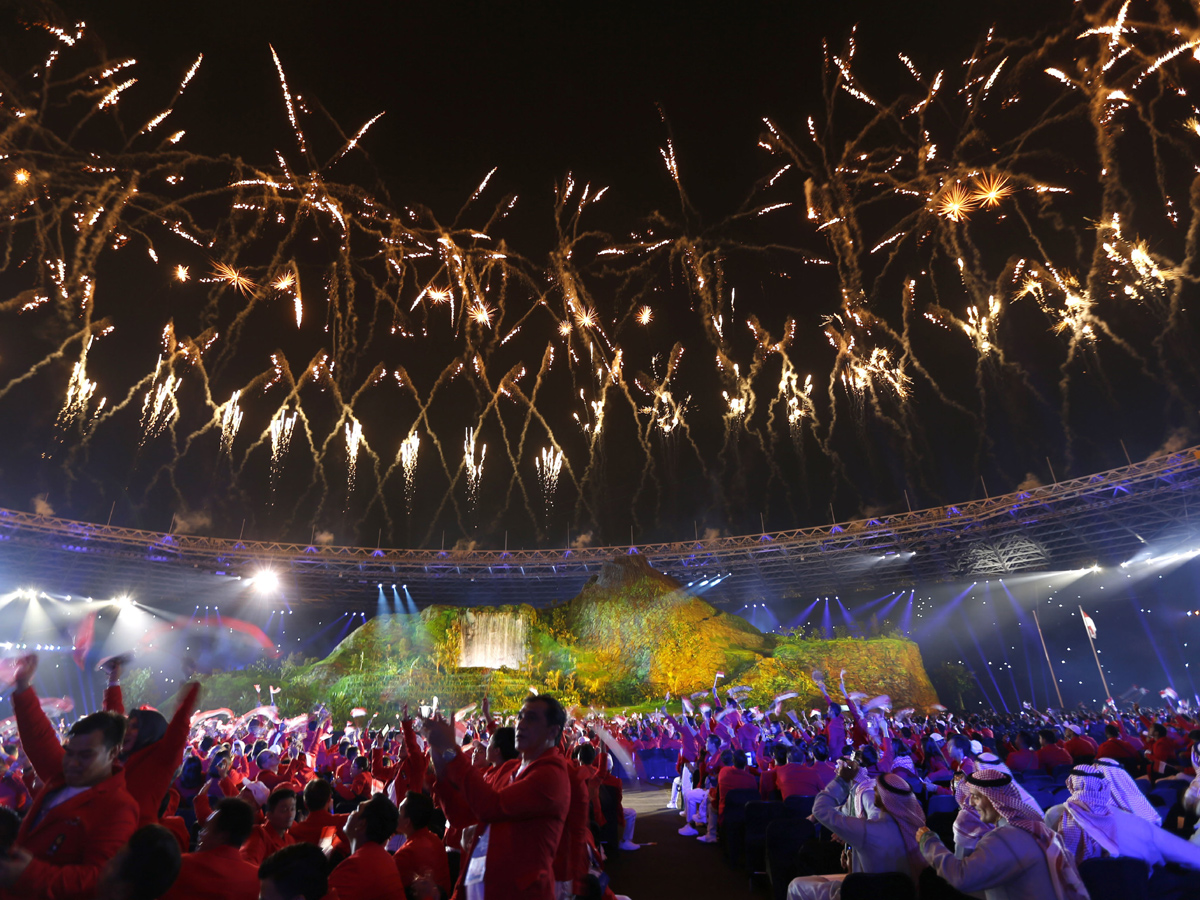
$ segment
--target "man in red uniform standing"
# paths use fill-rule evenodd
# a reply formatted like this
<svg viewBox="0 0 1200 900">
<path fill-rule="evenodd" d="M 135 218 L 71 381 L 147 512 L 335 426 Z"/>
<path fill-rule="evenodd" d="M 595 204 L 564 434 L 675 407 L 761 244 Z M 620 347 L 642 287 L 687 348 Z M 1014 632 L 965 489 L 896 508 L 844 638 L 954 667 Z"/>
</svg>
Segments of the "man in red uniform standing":
<svg viewBox="0 0 1200 900">
<path fill-rule="evenodd" d="M 66 745 L 61 744 L 30 683 L 37 667 L 37 655 L 22 657 L 17 666 L 12 702 L 24 751 L 44 786 L 35 796 L 9 855 L 0 858 L 0 885 L 8 897 L 27 896 L 57 900 L 92 897 L 102 869 L 137 829 L 139 810 L 137 802 L 126 789 L 124 771 L 117 762 L 124 735 L 124 718 L 105 711 L 84 717 L 71 728 Z"/>
<path fill-rule="evenodd" d="M 388 900 L 404 896 L 404 886 L 394 860 L 384 846 L 396 831 L 400 816 L 395 805 L 384 794 L 377 794 L 363 802 L 349 816 L 344 829 L 354 852 L 334 868 L 329 878 L 329 886 L 341 900 Z"/>
<path fill-rule="evenodd" d="M 444 780 L 461 791 L 464 800 L 479 821 L 476 834 L 464 858 L 456 895 L 464 900 L 553 900 L 555 895 L 554 860 L 568 811 L 571 792 L 566 760 L 557 749 L 566 721 L 566 712 L 556 698 L 543 694 L 528 698 L 519 714 L 515 742 L 520 755 L 520 765 L 490 785 L 480 771 L 457 749 L 453 725 L 443 721 L 431 722 L 426 734 L 439 782 Z"/>
<path fill-rule="evenodd" d="M 408 790 L 399 807 L 399 831 L 406 837 L 405 843 L 394 853 L 394 859 L 404 887 L 408 888 L 419 878 L 428 879 L 442 891 L 444 896 L 449 897 L 452 891 L 447 853 L 441 839 L 428 828 L 434 813 L 433 802 L 427 795 Z"/>
<path fill-rule="evenodd" d="M 214 811 L 200 831 L 197 852 L 183 855 L 180 873 L 171 890 L 163 896 L 163 900 L 256 900 L 259 892 L 258 868 L 240 858 L 239 850 L 249 836 L 254 826 L 254 811 L 244 802 L 236 798 L 225 798 L 218 802 Z"/>
</svg>

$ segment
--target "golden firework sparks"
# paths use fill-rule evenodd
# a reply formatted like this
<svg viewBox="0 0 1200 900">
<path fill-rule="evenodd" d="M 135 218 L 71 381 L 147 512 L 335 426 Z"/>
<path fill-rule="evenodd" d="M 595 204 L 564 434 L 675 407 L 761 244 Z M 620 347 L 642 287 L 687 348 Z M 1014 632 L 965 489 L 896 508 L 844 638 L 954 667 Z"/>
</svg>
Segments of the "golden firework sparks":
<svg viewBox="0 0 1200 900">
<path fill-rule="evenodd" d="M 486 303 L 478 302 L 471 310 L 470 315 L 472 320 L 479 325 L 490 328 L 491 324 L 492 310 Z"/>
<path fill-rule="evenodd" d="M 271 287 L 275 290 L 281 292 L 290 290 L 296 284 L 296 278 L 294 272 L 290 271 L 286 271 L 279 276 L 271 283 Z"/>
<path fill-rule="evenodd" d="M 243 420 L 243 411 L 239 403 L 241 391 L 234 391 L 229 401 L 218 410 L 217 418 L 221 433 L 220 450 L 226 454 L 231 454 L 234 440 Z"/>
<path fill-rule="evenodd" d="M 26 168 L 18 168 L 14 174 L 14 181 L 20 185 L 26 185 L 30 180 L 31 174 Z"/>
<path fill-rule="evenodd" d="M 561 336 L 566 337 L 570 335 L 571 331 L 571 324 L 565 320 L 558 325 L 558 332 Z"/>
<path fill-rule="evenodd" d="M 978 204 L 988 208 L 998 206 L 1001 200 L 1012 194 L 1012 189 L 1008 183 L 1008 178 L 1002 174 L 985 173 L 976 180 L 974 193 L 970 197 Z"/>
<path fill-rule="evenodd" d="M 476 506 L 478 499 L 478 491 L 486 455 L 486 444 L 479 445 L 480 452 L 477 462 L 475 458 L 476 444 L 476 432 L 474 428 L 467 428 L 465 432 L 464 449 L 464 464 L 467 480 L 468 498 L 472 509 Z"/>
<path fill-rule="evenodd" d="M 255 283 L 229 264 L 219 262 L 214 264 L 214 278 L 225 283 L 242 294 L 248 296 L 257 288 Z"/>
<path fill-rule="evenodd" d="M 938 214 L 955 222 L 965 221 L 969 213 L 975 210 L 978 206 L 978 200 L 962 185 L 955 183 L 947 188 L 937 197 L 935 210 Z"/>
<path fill-rule="evenodd" d="M 415 476 L 420 440 L 419 435 L 415 430 L 402 441 L 399 453 L 404 474 L 406 505 L 410 515 L 412 511 L 413 499 L 415 495 Z"/>
<path fill-rule="evenodd" d="M 639 324 L 644 326 L 649 324 L 652 320 L 653 316 L 652 309 L 648 306 L 642 306 L 637 313 L 636 319 Z"/>
<path fill-rule="evenodd" d="M 349 500 L 349 495 L 353 493 L 355 483 L 357 462 L 360 449 L 364 442 L 362 424 L 351 416 L 350 421 L 345 424 L 344 429 L 345 444 L 347 451 L 347 487 L 348 493 L 347 504 Z"/>
<path fill-rule="evenodd" d="M 175 276 L 176 280 L 182 283 L 188 281 L 190 276 L 188 267 L 183 265 L 177 265 L 175 268 Z"/>
</svg>

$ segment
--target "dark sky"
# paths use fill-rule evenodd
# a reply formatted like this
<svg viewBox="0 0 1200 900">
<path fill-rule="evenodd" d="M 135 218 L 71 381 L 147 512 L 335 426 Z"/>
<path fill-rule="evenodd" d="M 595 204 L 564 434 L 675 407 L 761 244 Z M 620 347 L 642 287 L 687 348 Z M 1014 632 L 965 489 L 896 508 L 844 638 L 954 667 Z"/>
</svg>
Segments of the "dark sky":
<svg viewBox="0 0 1200 900">
<path fill-rule="evenodd" d="M 380 111 L 387 111 L 364 146 L 397 200 L 424 202 L 445 215 L 457 207 L 494 165 L 506 189 L 545 193 L 569 169 L 597 183 L 614 185 L 614 197 L 639 214 L 675 200 L 657 151 L 665 136 L 657 107 L 661 106 L 674 130 L 688 188 L 702 210 L 715 217 L 729 214 L 764 168 L 754 144 L 762 116 L 771 116 L 793 131 L 816 106 L 822 39 L 838 49 L 857 24 L 861 65 L 866 73 L 877 58 L 882 79 L 896 77 L 895 52 L 903 49 L 919 66 L 965 50 L 994 23 L 1005 34 L 1025 34 L 1043 23 L 1049 9 L 1070 10 L 1067 0 L 964 4 L 949 2 L 894 3 L 871 0 L 825 3 L 795 1 L 740 4 L 710 2 L 580 3 L 513 2 L 324 4 L 307 2 L 63 4 L 65 9 L 86 20 L 113 56 L 136 55 L 141 75 L 168 90 L 198 51 L 206 58 L 186 111 L 212 123 L 195 129 L 195 141 L 265 159 L 286 138 L 284 114 L 268 45 L 277 49 L 295 92 L 318 99 L 349 133 Z"/>
<path fill-rule="evenodd" d="M 582 183 L 611 186 L 595 223 L 622 237 L 655 212 L 679 219 L 679 198 L 658 153 L 672 133 L 682 180 L 695 208 L 688 226 L 696 234 L 730 217 L 778 163 L 756 146 L 764 115 L 797 137 L 821 104 L 821 40 L 840 53 L 857 24 L 857 73 L 866 89 L 888 97 L 905 74 L 895 55 L 902 50 L 925 73 L 954 69 L 990 26 L 1006 37 L 1036 39 L 1037 29 L 1077 8 L 1067 0 L 964 4 L 849 1 L 841 3 L 504 3 L 331 5 L 311 3 L 63 3 L 68 17 L 83 19 L 109 59 L 136 56 L 139 84 L 120 101 L 127 128 L 162 106 L 198 52 L 205 61 L 170 122 L 188 131 L 184 147 L 272 166 L 276 148 L 296 159 L 269 47 L 277 50 L 293 91 L 305 99 L 305 129 L 322 162 L 341 144 L 321 109 L 349 135 L 378 112 L 386 112 L 354 153 L 328 170 L 325 177 L 359 184 L 396 206 L 424 204 L 446 223 L 493 166 L 492 197 L 521 195 L 503 237 L 531 260 L 552 248 L 552 187 L 571 170 Z M 945 343 L 923 357 L 946 399 L 921 384 L 904 414 L 924 427 L 908 432 L 867 416 L 838 432 L 839 465 L 824 457 L 812 438 L 797 452 L 720 444 L 720 389 L 699 325 L 687 316 L 661 317 L 651 340 L 629 329 L 620 340 L 639 370 L 679 339 L 689 351 L 682 371 L 696 400 L 691 415 L 704 466 L 668 446 L 649 480 L 640 462 L 617 450 L 635 434 L 614 419 L 607 480 L 583 513 L 568 495 L 542 520 L 514 501 L 511 483 L 499 476 L 495 432 L 481 515 L 472 523 L 437 504 L 446 482 L 429 486 L 411 523 L 396 526 L 361 496 L 351 502 L 301 503 L 290 516 L 269 508 L 261 491 L 224 491 L 232 476 L 217 463 L 183 467 L 174 493 L 150 478 L 166 464 L 160 445 L 135 453 L 136 422 L 98 434 L 84 470 L 65 475 L 41 457 L 69 366 L 63 364 L 0 407 L 0 422 L 22 427 L 24 442 L 0 475 L 3 502 L 28 509 L 32 493 L 45 492 L 60 514 L 103 519 L 115 501 L 121 523 L 161 529 L 178 511 L 201 511 L 218 534 L 237 531 L 245 519 L 250 537 L 302 539 L 329 528 L 340 542 L 385 540 L 400 545 L 472 538 L 496 546 L 511 532 L 518 543 L 555 543 L 568 533 L 592 532 L 597 543 L 677 537 L 710 527 L 731 533 L 814 524 L 875 510 L 934 504 L 1013 489 L 1031 471 L 1046 480 L 1051 456 L 1065 476 L 1123 463 L 1120 438 L 1140 457 L 1157 448 L 1177 417 L 1160 383 L 1149 403 L 1137 394 L 1155 378 L 1126 356 L 1111 353 L 1105 373 L 1073 396 L 1068 428 L 1059 421 L 1057 362 L 1063 347 L 1030 301 L 1011 313 L 1009 350 L 1027 375 L 1000 372 L 990 384 L 986 430 L 959 409 L 977 404 L 970 348 Z M 153 368 L 155 340 L 169 318 L 185 333 L 197 334 L 196 294 L 126 266 L 105 273 L 98 313 L 113 313 L 120 327 L 89 365 L 112 396 Z M 819 397 L 833 357 L 820 329 L 823 315 L 838 311 L 838 285 L 828 268 L 794 266 L 795 258 L 729 259 L 729 284 L 739 286 L 740 313 L 753 312 L 778 336 L 788 315 L 798 318 L 797 368 L 813 373 Z M 259 318 L 246 327 L 236 361 L 212 387 L 218 401 L 263 368 L 268 354 L 285 341 L 277 319 Z M 370 445 L 389 460 L 412 421 L 413 410 L 372 394 L 358 408 Z M 363 350 L 364 372 L 376 361 L 434 371 L 462 347 L 430 341 L 415 347 Z M 567 415 L 578 391 L 556 384 L 546 404 L 569 456 L 580 466 L 587 447 Z M 310 310 L 308 324 L 283 347 L 294 369 L 327 341 Z M 15 27 L 3 35 L 15 71 L 41 59 L 46 46 Z M 27 342 L 16 329 L 0 354 L 16 372 L 54 345 Z M 437 408 L 454 435 L 479 412 L 477 399 L 463 393 Z M 824 238 L 788 224 L 777 239 L 820 253 Z M 654 272 L 672 303 L 683 298 L 676 271 Z M 111 145 L 115 132 L 97 119 L 86 138 Z M 741 320 L 735 322 L 741 359 L 754 352 Z M 521 362 L 535 367 L 540 345 L 522 349 Z M 271 410 L 247 414 L 257 435 Z M 1080 438 L 1068 452 L 1063 433 L 1079 425 Z M 803 183 L 793 183 L 786 198 L 801 203 Z M 1120 428 L 1109 427 L 1113 409 L 1122 410 Z M 1074 164 L 1055 159 L 1053 175 Z"/>
</svg>

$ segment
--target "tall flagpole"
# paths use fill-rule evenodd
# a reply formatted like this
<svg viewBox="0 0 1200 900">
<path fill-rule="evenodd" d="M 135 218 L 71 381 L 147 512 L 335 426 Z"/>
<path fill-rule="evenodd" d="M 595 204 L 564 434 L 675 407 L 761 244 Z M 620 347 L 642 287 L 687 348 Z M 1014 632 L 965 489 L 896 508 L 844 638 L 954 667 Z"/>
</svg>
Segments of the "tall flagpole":
<svg viewBox="0 0 1200 900">
<path fill-rule="evenodd" d="M 1106 696 L 1106 700 L 1112 702 L 1112 696 L 1107 684 L 1094 644 L 1091 631 L 1087 626 L 1087 616 L 1080 604 L 1079 608 L 1086 633 L 1088 637 L 1089 641 L 1104 688 Z"/>
<path fill-rule="evenodd" d="M 1039 636 L 1050 672 L 1059 702 L 1061 710 L 1064 705 L 1059 687 L 1048 652 L 1038 617 L 1036 607 L 1032 611 Z"/>
</svg>

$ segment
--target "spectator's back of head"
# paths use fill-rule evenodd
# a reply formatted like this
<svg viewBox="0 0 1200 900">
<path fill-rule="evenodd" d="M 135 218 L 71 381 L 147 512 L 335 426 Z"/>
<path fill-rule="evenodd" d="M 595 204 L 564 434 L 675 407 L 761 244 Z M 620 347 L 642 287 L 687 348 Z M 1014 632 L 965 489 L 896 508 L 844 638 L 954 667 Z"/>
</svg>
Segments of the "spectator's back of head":
<svg viewBox="0 0 1200 900">
<path fill-rule="evenodd" d="M 149 824 L 135 831 L 129 840 L 105 866 L 96 887 L 95 900 L 154 900 L 167 892 L 175 882 L 181 868 L 181 852 L 177 839 L 169 830 L 158 824 Z"/>
<path fill-rule="evenodd" d="M 263 861 L 258 870 L 261 889 L 260 900 L 321 900 L 328 892 L 328 863 L 323 852 L 316 845 L 307 843 L 296 843 L 272 854 Z"/>
<path fill-rule="evenodd" d="M 406 794 L 401 805 L 403 814 L 410 822 L 414 831 L 429 827 L 434 815 L 434 804 L 428 795 L 409 790 Z"/>
<path fill-rule="evenodd" d="M 1044 745 L 1053 745 L 1056 741 L 1056 736 L 1054 731 L 1049 728 L 1044 728 L 1038 731 L 1038 736 L 1043 744 Z"/>
<path fill-rule="evenodd" d="M 304 802 L 309 813 L 325 809 L 332 797 L 332 787 L 327 781 L 317 778 L 310 782 L 304 787 L 303 794 Z"/>
<path fill-rule="evenodd" d="M 496 745 L 504 762 L 518 757 L 515 740 L 515 729 L 511 727 L 503 727 L 497 729 L 491 736 L 489 745 Z"/>
<path fill-rule="evenodd" d="M 578 747 L 575 752 L 576 759 L 583 765 L 591 766 L 595 762 L 596 756 L 596 749 L 590 744 L 583 744 Z"/>
<path fill-rule="evenodd" d="M 211 849 L 224 845 L 240 848 L 250 836 L 255 824 L 255 811 L 245 802 L 235 797 L 227 797 L 218 802 L 212 814 L 201 830 L 200 843 L 201 849 Z"/>
<path fill-rule="evenodd" d="M 360 804 L 355 814 L 362 817 L 364 822 L 364 836 L 367 841 L 380 844 L 386 843 L 395 832 L 398 824 L 399 814 L 396 806 L 383 793 L 377 793 L 369 799 Z"/>
</svg>

